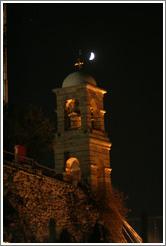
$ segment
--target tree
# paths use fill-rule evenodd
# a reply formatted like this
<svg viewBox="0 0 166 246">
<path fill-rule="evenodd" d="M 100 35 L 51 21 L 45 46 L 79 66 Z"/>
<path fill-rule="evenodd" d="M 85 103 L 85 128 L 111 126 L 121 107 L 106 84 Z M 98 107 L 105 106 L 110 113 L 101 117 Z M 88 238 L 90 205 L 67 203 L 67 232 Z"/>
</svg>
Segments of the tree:
<svg viewBox="0 0 166 246">
<path fill-rule="evenodd" d="M 106 189 L 98 189 L 96 192 L 96 196 L 98 207 L 103 218 L 105 228 L 110 232 L 112 241 L 114 243 L 125 243 L 125 238 L 122 232 L 123 230 L 123 221 L 126 217 L 128 212 L 129 212 L 129 209 L 127 209 L 124 203 L 127 198 L 128 197 L 125 197 L 123 193 L 112 187 L 110 191 Z"/>
<path fill-rule="evenodd" d="M 99 220 L 96 224 L 92 233 L 89 239 L 89 242 L 91 242 L 95 243 L 101 241 L 99 242 L 106 243 L 122 243 L 126 242 L 125 238 L 122 232 L 123 232 L 123 221 L 127 216 L 127 214 L 130 210 L 126 208 L 125 201 L 128 197 L 125 197 L 123 193 L 112 187 L 109 189 L 106 188 L 104 183 L 101 184 L 97 187 L 91 187 L 87 184 L 82 182 L 81 187 L 87 195 L 88 202 L 94 206 L 98 211 L 100 215 L 100 219 Z"/>
<path fill-rule="evenodd" d="M 14 145 L 19 144 L 25 146 L 27 149 L 28 157 L 34 158 L 35 160 L 40 161 L 41 159 L 46 157 L 53 147 L 55 132 L 54 126 L 52 122 L 48 118 L 44 117 L 41 108 L 34 105 L 30 104 L 24 114 L 14 114 L 14 116 L 11 116 L 11 113 L 5 114 L 4 120 L 5 124 L 4 131 L 4 147 L 11 151 L 11 147 L 15 148 Z"/>
</svg>

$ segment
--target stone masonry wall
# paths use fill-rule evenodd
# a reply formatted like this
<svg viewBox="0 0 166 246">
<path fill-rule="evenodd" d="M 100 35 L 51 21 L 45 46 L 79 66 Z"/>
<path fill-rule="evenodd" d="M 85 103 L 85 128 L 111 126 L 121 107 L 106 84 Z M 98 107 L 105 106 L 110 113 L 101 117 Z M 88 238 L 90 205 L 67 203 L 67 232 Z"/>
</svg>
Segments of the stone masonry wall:
<svg viewBox="0 0 166 246">
<path fill-rule="evenodd" d="M 7 197 L 10 204 L 18 213 L 21 220 L 28 226 L 29 230 L 36 242 L 49 242 L 50 229 L 49 228 L 50 220 L 54 220 L 56 227 L 56 237 L 59 237 L 63 229 L 66 229 L 72 238 L 72 242 L 86 242 L 86 238 L 92 230 L 99 216 L 97 209 L 93 205 L 87 198 L 86 192 L 81 189 L 59 180 L 19 169 L 13 166 L 4 165 L 4 197 Z"/>
</svg>

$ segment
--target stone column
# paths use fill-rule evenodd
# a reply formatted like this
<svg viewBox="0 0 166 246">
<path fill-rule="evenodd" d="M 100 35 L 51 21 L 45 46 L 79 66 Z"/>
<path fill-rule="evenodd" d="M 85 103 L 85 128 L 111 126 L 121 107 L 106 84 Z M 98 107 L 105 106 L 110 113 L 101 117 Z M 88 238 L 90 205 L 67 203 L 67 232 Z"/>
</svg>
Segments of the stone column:
<svg viewBox="0 0 166 246">
<path fill-rule="evenodd" d="M 94 188 L 97 188 L 98 183 L 97 176 L 97 166 L 93 164 L 91 164 L 91 183 Z"/>
<path fill-rule="evenodd" d="M 106 190 L 110 191 L 111 189 L 111 173 L 112 169 L 108 168 L 105 168 L 104 172 L 105 170 L 105 182 Z"/>
</svg>

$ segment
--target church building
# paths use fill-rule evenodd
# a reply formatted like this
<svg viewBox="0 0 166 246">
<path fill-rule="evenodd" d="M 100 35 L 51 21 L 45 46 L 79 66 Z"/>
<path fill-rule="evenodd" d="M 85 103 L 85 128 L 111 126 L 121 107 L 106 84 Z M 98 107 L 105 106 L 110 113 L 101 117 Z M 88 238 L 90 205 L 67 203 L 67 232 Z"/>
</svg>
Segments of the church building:
<svg viewBox="0 0 166 246">
<path fill-rule="evenodd" d="M 65 78 L 62 84 L 62 88 L 53 89 L 53 91 L 56 95 L 57 101 L 57 109 L 55 110 L 57 114 L 57 132 L 55 138 L 54 154 L 55 164 L 55 171 L 63 174 L 64 180 L 70 181 L 75 185 L 80 181 L 86 181 L 91 185 L 97 187 L 101 184 L 105 184 L 107 187 L 111 187 L 111 179 L 110 175 L 111 171 L 110 164 L 110 152 L 111 144 L 106 132 L 104 124 L 104 117 L 105 111 L 103 107 L 103 98 L 106 90 L 99 88 L 94 78 L 90 75 L 81 71 L 77 71 L 70 74 Z"/>
</svg>

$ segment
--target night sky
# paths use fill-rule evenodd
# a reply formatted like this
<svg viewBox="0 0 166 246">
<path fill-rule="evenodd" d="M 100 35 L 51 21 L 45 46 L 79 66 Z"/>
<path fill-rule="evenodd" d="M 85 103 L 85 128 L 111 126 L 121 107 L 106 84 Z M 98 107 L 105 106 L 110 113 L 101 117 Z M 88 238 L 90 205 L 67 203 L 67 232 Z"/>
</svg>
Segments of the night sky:
<svg viewBox="0 0 166 246">
<path fill-rule="evenodd" d="M 85 67 L 96 80 L 98 86 L 108 91 L 104 98 L 104 107 L 107 112 L 105 116 L 106 128 L 112 143 L 111 157 L 112 179 L 112 185 L 130 197 L 127 204 L 132 211 L 128 216 L 133 217 L 139 217 L 144 210 L 149 216 L 162 215 L 162 191 L 163 149 L 162 145 L 163 137 L 163 63 L 163 39 L 162 32 L 163 26 L 162 3 L 83 3 L 40 3 L 36 4 L 24 3 L 9 3 L 7 9 L 8 56 L 9 106 L 14 106 L 19 109 L 24 108 L 30 103 L 41 106 L 45 115 L 55 122 L 56 116 L 54 112 L 56 105 L 56 98 L 51 89 L 61 87 L 63 81 L 66 76 L 76 70 L 73 65 L 76 61 L 78 49 L 82 50 Z M 96 59 L 92 62 L 87 62 L 91 50 L 95 53 Z"/>
</svg>

